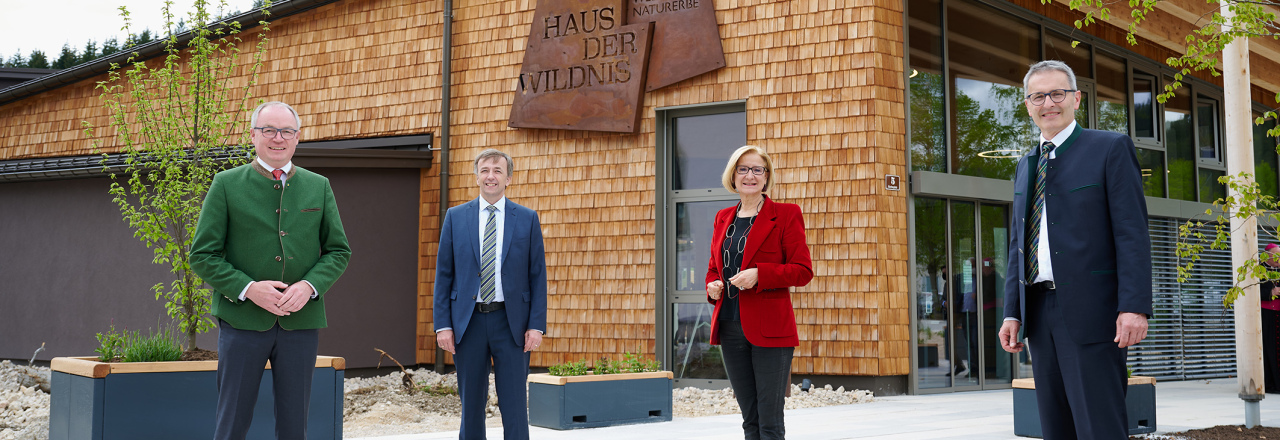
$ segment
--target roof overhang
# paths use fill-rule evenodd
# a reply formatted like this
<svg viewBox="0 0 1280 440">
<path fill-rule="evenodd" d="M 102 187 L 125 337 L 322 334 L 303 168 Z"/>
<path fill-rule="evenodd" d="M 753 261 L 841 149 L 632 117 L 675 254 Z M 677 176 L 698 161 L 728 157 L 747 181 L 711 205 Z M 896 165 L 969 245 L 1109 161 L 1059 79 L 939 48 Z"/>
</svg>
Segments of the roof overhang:
<svg viewBox="0 0 1280 440">
<path fill-rule="evenodd" d="M 140 61 L 164 55 L 165 40 L 161 38 L 154 41 L 73 67 L 65 69 L 0 90 L 0 106 L 8 104 L 43 92 L 98 76 L 108 72 L 113 64 L 125 65 L 136 52 Z M 297 14 L 341 0 L 286 0 L 274 3 L 267 14 L 260 10 L 255 10 L 227 18 L 226 22 L 238 22 L 244 30 L 257 27 L 262 20 L 272 21 Z M 179 46 L 192 39 L 191 31 L 178 35 Z"/>
</svg>

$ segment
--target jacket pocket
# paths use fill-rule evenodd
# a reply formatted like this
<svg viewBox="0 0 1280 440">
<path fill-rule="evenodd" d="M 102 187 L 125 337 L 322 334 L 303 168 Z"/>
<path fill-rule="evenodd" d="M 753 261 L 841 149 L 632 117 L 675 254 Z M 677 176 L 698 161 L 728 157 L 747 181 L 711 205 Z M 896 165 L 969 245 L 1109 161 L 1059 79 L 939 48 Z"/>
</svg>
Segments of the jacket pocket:
<svg viewBox="0 0 1280 440">
<path fill-rule="evenodd" d="M 1074 192 L 1082 190 L 1093 187 L 1100 187 L 1100 183 L 1094 183 L 1096 184 L 1091 184 L 1082 186 L 1069 190 L 1069 192 Z"/>
<path fill-rule="evenodd" d="M 1094 270 L 1090 272 L 1090 273 L 1094 275 L 1101 275 L 1116 274 L 1117 270 Z"/>
<path fill-rule="evenodd" d="M 302 209 L 301 212 L 317 212 L 321 211 L 321 208 L 305 208 L 307 209 Z"/>
</svg>

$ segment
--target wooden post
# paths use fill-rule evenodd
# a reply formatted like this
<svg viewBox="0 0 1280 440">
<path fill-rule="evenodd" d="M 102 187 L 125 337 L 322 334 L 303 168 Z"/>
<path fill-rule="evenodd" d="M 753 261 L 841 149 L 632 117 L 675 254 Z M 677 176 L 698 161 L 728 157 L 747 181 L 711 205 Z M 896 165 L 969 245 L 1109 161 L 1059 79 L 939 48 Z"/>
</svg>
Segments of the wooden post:
<svg viewBox="0 0 1280 440">
<path fill-rule="evenodd" d="M 1248 39 L 1237 38 L 1226 45 L 1222 53 L 1225 94 L 1224 104 L 1226 116 L 1225 123 L 1227 170 L 1229 176 L 1243 173 L 1254 174 L 1254 163 L 1250 103 L 1250 76 L 1248 56 Z M 1240 398 L 1246 402 L 1246 427 L 1251 428 L 1260 424 L 1259 402 L 1264 396 L 1264 386 L 1259 288 L 1252 280 L 1243 280 L 1249 286 L 1234 304 L 1237 368 Z M 1239 268 L 1258 256 L 1257 221 L 1255 217 L 1242 218 L 1231 216 L 1231 230 L 1232 268 Z M 1222 2 L 1221 13 L 1228 24 L 1235 16 L 1228 2 Z M 1239 193 L 1228 188 L 1228 197 L 1238 197 Z"/>
</svg>

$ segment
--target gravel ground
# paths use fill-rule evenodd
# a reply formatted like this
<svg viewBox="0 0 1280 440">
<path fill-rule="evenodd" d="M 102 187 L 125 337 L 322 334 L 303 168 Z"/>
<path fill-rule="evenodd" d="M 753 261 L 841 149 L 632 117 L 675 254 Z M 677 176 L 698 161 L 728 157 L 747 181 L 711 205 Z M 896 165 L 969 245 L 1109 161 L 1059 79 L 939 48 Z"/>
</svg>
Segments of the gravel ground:
<svg viewBox="0 0 1280 440">
<path fill-rule="evenodd" d="M 344 437 L 368 437 L 458 430 L 460 423 L 460 401 L 456 393 L 456 378 L 455 374 L 439 375 L 428 369 L 410 370 L 416 390 L 408 391 L 404 384 L 404 375 L 400 372 L 369 378 L 349 378 L 345 380 Z M 0 365 L 0 440 L 47 440 L 49 415 L 49 368 L 31 368 L 2 361 Z M 697 417 L 739 413 L 739 408 L 730 389 L 704 390 L 691 388 L 673 390 L 673 417 Z M 792 397 L 787 399 L 786 409 L 792 409 L 871 402 L 872 396 L 869 391 L 825 388 L 816 388 L 804 393 L 797 386 L 793 386 Z M 491 384 L 487 414 L 489 427 L 501 426 L 495 391 Z"/>
</svg>

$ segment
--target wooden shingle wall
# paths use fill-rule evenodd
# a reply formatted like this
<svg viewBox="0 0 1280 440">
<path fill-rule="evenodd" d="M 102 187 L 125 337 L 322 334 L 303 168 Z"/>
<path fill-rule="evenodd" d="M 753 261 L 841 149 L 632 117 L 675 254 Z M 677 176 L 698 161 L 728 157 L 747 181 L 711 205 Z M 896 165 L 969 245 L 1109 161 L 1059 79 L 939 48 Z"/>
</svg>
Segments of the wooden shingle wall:
<svg viewBox="0 0 1280 440">
<path fill-rule="evenodd" d="M 728 67 L 647 94 L 640 134 L 622 135 L 568 131 L 508 129 L 506 123 L 535 2 L 470 1 L 457 6 L 455 30 L 455 89 L 450 206 L 477 197 L 470 161 L 483 148 L 498 148 L 511 154 L 517 162 L 509 197 L 540 212 L 546 238 L 549 273 L 549 338 L 531 361 L 536 366 L 615 355 L 625 350 L 653 353 L 655 332 L 655 167 L 654 108 L 746 99 L 748 142 L 765 147 L 774 157 L 780 183 L 773 194 L 776 199 L 799 204 L 806 214 L 808 238 L 815 261 L 816 279 L 794 295 L 801 337 L 794 372 L 816 374 L 900 375 L 908 373 L 907 255 L 905 193 L 884 191 L 883 174 L 905 175 L 902 61 L 902 13 L 900 2 L 892 0 L 870 2 L 739 0 L 714 1 Z M 425 230 L 423 298 L 429 295 L 435 250 Z M 433 359 L 434 338 L 422 337 L 418 361 Z M 423 322 L 419 333 L 429 336 L 430 322 Z"/>
</svg>

